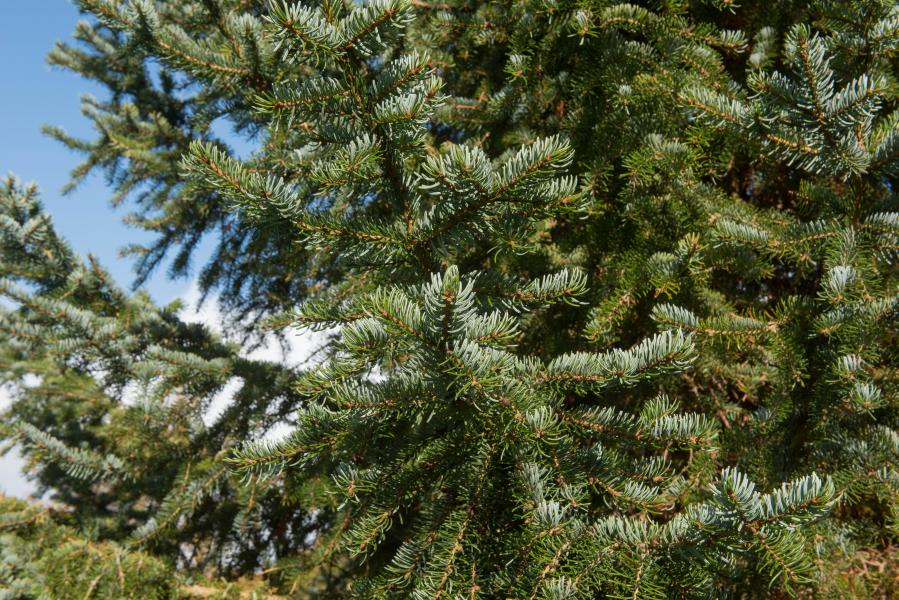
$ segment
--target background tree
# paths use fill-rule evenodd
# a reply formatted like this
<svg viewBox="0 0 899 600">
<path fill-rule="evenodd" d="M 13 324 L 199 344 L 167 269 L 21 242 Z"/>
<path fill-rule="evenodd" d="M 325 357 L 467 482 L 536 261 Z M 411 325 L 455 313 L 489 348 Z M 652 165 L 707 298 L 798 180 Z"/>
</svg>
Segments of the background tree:
<svg viewBox="0 0 899 600">
<path fill-rule="evenodd" d="M 46 516 L 87 548 L 161 560 L 172 573 L 162 594 L 245 593 L 335 597 L 696 597 L 804 592 L 834 597 L 887 595 L 894 584 L 897 525 L 897 174 L 896 52 L 899 12 L 891 2 L 810 3 L 652 2 L 309 2 L 83 0 L 94 20 L 78 25 L 78 46 L 59 45 L 49 59 L 109 88 L 109 101 L 84 100 L 99 137 L 87 142 L 50 132 L 86 156 L 73 181 L 98 168 L 138 210 L 129 220 L 160 235 L 150 248 L 135 248 L 139 282 L 171 252 L 170 273 L 185 274 L 199 239 L 211 233 L 219 245 L 199 277 L 204 292 L 218 292 L 234 339 L 249 344 L 265 332 L 295 326 L 337 330 L 322 364 L 302 370 L 244 358 L 239 346 L 177 319 L 177 306 L 162 308 L 115 288 L 95 262 L 79 260 L 54 233 L 32 190 L 9 180 L 2 193 L 2 290 L 13 304 L 2 313 L 4 374 L 18 391 L 3 432 L 22 443 L 38 480 L 66 509 Z M 45 594 L 47 538 L 35 537 L 19 505 L 9 505 L 10 544 L 37 566 L 9 576 L 22 594 Z M 239 160 L 209 127 L 222 117 L 259 147 Z M 210 400 L 235 376 L 243 384 L 227 411 L 211 426 L 201 420 Z M 865 559 L 893 565 L 879 576 L 854 577 Z M 275 442 L 263 435 L 285 419 L 293 431 Z"/>
</svg>

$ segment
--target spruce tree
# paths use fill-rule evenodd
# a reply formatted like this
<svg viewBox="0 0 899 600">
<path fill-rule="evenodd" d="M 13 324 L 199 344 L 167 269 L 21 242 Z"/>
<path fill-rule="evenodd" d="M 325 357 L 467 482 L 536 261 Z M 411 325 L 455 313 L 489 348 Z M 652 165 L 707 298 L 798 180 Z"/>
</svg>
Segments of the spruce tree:
<svg viewBox="0 0 899 600">
<path fill-rule="evenodd" d="M 48 60 L 105 86 L 109 97 L 81 101 L 98 135 L 82 141 L 51 127 L 47 132 L 84 156 L 71 185 L 95 171 L 104 173 L 134 225 L 158 234 L 150 247 L 133 247 L 138 285 L 163 264 L 173 277 L 189 273 L 199 240 L 211 235 L 216 249 L 198 274 L 201 290 L 225 309 L 227 336 L 183 320 L 179 304 L 157 307 L 144 292 L 120 289 L 93 257 L 81 258 L 58 236 L 33 187 L 8 177 L 0 191 L 0 373 L 13 394 L 0 434 L 21 447 L 46 504 L 0 501 L 0 595 L 27 598 L 395 598 L 887 597 L 895 591 L 899 527 L 897 287 L 899 139 L 899 11 L 893 2 L 568 1 L 83 0 L 74 44 L 58 44 Z M 329 341 L 318 364 L 298 367 L 247 358 L 252 345 L 293 328 L 324 331 Z M 223 120 L 256 149 L 240 158 L 215 131 Z M 225 389 L 237 391 L 227 409 L 211 423 L 205 411 Z"/>
</svg>

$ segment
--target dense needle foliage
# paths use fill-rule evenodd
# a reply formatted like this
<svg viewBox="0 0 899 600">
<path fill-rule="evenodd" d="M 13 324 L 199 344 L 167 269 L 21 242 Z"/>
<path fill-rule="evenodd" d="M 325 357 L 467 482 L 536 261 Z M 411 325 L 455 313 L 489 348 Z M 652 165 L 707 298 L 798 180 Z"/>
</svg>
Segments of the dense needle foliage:
<svg viewBox="0 0 899 600">
<path fill-rule="evenodd" d="M 899 7 L 887 0 L 793 2 L 545 0 L 79 0 L 87 19 L 48 58 L 109 90 L 105 97 L 81 100 L 97 136 L 81 141 L 52 126 L 47 132 L 84 156 L 71 185 L 95 171 L 105 175 L 133 225 L 157 234 L 150 247 L 131 247 L 139 285 L 159 266 L 185 277 L 201 239 L 214 239 L 214 255 L 198 267 L 201 290 L 224 310 L 226 336 L 183 320 L 178 303 L 160 308 L 143 292 L 122 290 L 92 257 L 80 258 L 56 232 L 33 187 L 8 177 L 0 189 L 0 374 L 11 395 L 0 436 L 21 448 L 45 503 L 0 499 L 0 598 L 531 598 L 886 597 L 897 592 L 899 527 L 899 277 Z M 295 328 L 328 340 L 315 361 L 299 366 L 249 357 L 253 345 Z M 238 137 L 256 149 L 241 157 L 228 146 Z M 223 413 L 208 416 L 224 393 L 232 396 Z"/>
</svg>

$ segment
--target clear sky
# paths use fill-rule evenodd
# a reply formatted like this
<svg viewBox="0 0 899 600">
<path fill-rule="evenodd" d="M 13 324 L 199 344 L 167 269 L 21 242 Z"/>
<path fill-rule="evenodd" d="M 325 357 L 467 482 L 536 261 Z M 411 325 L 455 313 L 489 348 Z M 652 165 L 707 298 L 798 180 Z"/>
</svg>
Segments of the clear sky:
<svg viewBox="0 0 899 600">
<path fill-rule="evenodd" d="M 128 207 L 114 212 L 108 203 L 111 195 L 101 176 L 93 176 L 71 194 L 64 196 L 59 192 L 68 180 L 68 174 L 80 161 L 80 157 L 40 132 L 42 124 L 58 125 L 75 136 L 93 137 L 90 124 L 80 113 L 80 96 L 86 92 L 101 97 L 103 91 L 72 73 L 50 68 L 44 59 L 56 41 L 69 39 L 80 14 L 69 0 L 0 0 L 0 124 L 0 176 L 12 171 L 23 180 L 38 182 L 46 208 L 53 217 L 58 231 L 65 236 L 79 253 L 93 252 L 121 285 L 130 285 L 133 275 L 129 260 L 118 258 L 118 249 L 129 243 L 147 241 L 148 235 L 125 226 L 120 220 Z M 162 268 L 147 284 L 146 288 L 157 302 L 165 303 L 187 294 L 191 281 L 168 281 Z M 0 460 L 0 489 L 20 496 L 31 489 L 18 473 L 20 464 L 13 453 Z M 0 404 L 4 392 L 0 388 Z"/>
<path fill-rule="evenodd" d="M 0 176 L 12 171 L 23 180 L 38 182 L 45 205 L 54 218 L 57 229 L 65 236 L 79 253 L 94 253 L 121 284 L 129 286 L 133 278 L 130 261 L 118 257 L 118 249 L 127 244 L 152 239 L 148 234 L 125 226 L 121 221 L 128 207 L 113 211 L 109 203 L 110 195 L 102 176 L 94 175 L 71 194 L 64 196 L 59 192 L 67 181 L 69 172 L 80 162 L 80 156 L 40 132 L 42 124 L 58 125 L 75 136 L 92 138 L 94 133 L 88 120 L 80 114 L 80 95 L 87 93 L 102 97 L 102 90 L 70 72 L 50 67 L 44 59 L 57 40 L 69 39 L 80 14 L 70 0 L 0 0 L 0 56 L 4 57 L 0 63 Z M 189 281 L 168 281 L 161 268 L 146 286 L 155 300 L 164 303 L 184 294 L 189 286 Z"/>
</svg>

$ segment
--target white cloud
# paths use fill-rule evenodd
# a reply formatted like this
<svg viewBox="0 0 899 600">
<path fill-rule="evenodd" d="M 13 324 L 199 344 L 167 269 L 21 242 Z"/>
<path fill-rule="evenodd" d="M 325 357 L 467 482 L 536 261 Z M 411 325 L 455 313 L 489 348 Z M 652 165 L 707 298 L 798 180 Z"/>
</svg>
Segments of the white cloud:
<svg viewBox="0 0 899 600">
<path fill-rule="evenodd" d="M 35 490 L 34 486 L 25 478 L 22 472 L 24 465 L 24 461 L 17 448 L 13 447 L 10 451 L 0 457 L 0 493 L 24 498 L 32 494 Z M 0 385 L 0 411 L 5 411 L 12 399 L 11 392 L 8 385 Z"/>
<path fill-rule="evenodd" d="M 204 423 L 207 427 L 211 427 L 228 407 L 231 403 L 235 394 L 238 392 L 243 382 L 241 378 L 237 377 L 232 377 L 210 400 L 202 418 Z"/>
<path fill-rule="evenodd" d="M 333 331 L 317 332 L 306 330 L 291 329 L 284 332 L 287 344 L 286 353 L 282 351 L 281 344 L 271 335 L 263 345 L 249 352 L 242 352 L 242 356 L 253 359 L 277 362 L 290 366 L 298 366 L 307 362 L 315 363 L 315 353 L 322 348 Z M 223 330 L 223 318 L 217 302 L 217 298 L 213 296 L 207 298 L 203 305 L 199 303 L 201 294 L 195 281 L 181 299 L 185 306 L 178 315 L 182 320 L 192 323 L 202 323 L 227 338 L 229 333 Z"/>
<path fill-rule="evenodd" d="M 292 367 L 315 364 L 321 360 L 320 351 L 334 331 L 317 332 L 309 330 L 291 329 L 285 332 L 286 348 L 273 336 L 269 336 L 262 345 L 250 351 L 240 353 L 246 358 L 280 363 Z M 208 297 L 204 303 L 200 304 L 201 293 L 195 281 L 182 298 L 184 307 L 179 314 L 180 318 L 187 322 L 203 324 L 227 338 L 229 333 L 223 330 L 223 318 L 215 296 Z M 240 378 L 234 377 L 212 398 L 203 416 L 203 422 L 210 427 L 230 405 L 236 392 L 240 389 L 241 382 Z M 272 440 L 282 438 L 290 432 L 290 426 L 285 423 L 278 423 L 266 432 L 264 438 Z"/>
<path fill-rule="evenodd" d="M 35 492 L 35 488 L 32 483 L 27 480 L 23 474 L 23 470 L 25 463 L 18 450 L 19 449 L 15 447 L 0 458 L 0 493 L 21 498 L 25 498 L 31 495 Z"/>
</svg>

